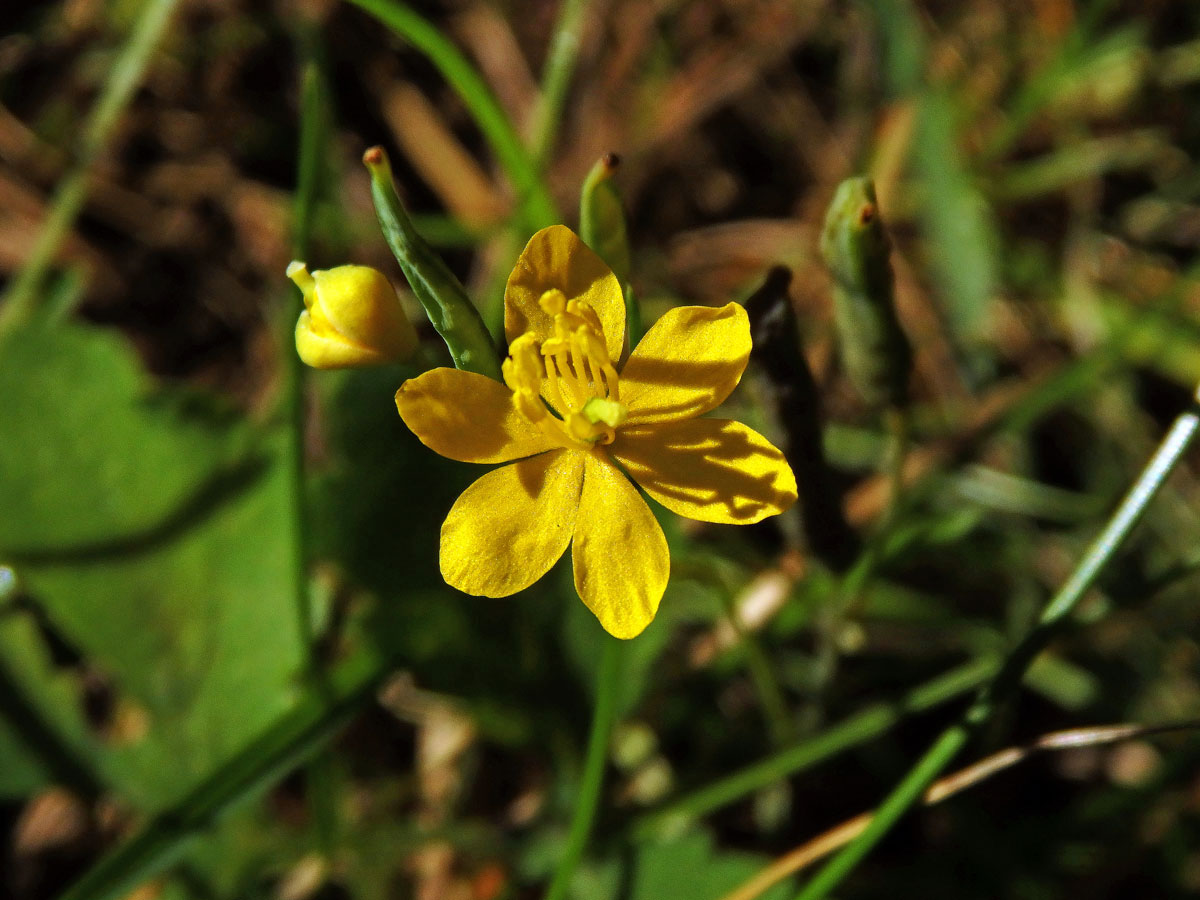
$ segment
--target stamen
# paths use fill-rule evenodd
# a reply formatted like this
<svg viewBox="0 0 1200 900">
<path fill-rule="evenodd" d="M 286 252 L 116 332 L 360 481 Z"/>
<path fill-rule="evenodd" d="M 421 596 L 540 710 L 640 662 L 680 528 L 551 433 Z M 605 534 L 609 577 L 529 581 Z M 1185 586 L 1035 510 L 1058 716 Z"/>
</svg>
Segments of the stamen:
<svg viewBox="0 0 1200 900">
<path fill-rule="evenodd" d="M 615 439 L 616 429 L 626 420 L 627 410 L 619 401 L 619 379 L 607 350 L 599 317 L 589 305 L 576 299 L 567 300 L 561 289 L 551 288 L 539 297 L 539 307 L 553 318 L 553 335 L 539 343 L 533 331 L 522 335 L 512 342 L 509 357 L 502 366 L 503 379 L 514 393 L 514 405 L 523 416 L 562 446 L 582 450 L 611 443 Z"/>
<path fill-rule="evenodd" d="M 547 379 L 550 389 L 554 394 L 550 402 L 557 400 L 556 408 L 565 413 L 571 405 L 564 390 L 564 380 L 557 355 L 545 357 L 547 369 Z"/>
</svg>

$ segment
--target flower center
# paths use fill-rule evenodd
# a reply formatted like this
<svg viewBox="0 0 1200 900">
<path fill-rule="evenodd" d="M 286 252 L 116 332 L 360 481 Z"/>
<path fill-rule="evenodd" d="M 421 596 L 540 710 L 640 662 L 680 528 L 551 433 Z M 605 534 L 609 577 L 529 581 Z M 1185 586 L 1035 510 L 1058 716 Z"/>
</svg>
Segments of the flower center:
<svg viewBox="0 0 1200 900">
<path fill-rule="evenodd" d="M 610 444 L 615 436 L 615 429 L 626 420 L 627 408 L 620 402 L 618 377 L 606 347 L 600 321 L 590 306 L 575 299 L 568 300 L 560 289 L 549 289 L 539 299 L 540 308 L 553 318 L 553 336 L 541 342 L 529 331 L 510 344 L 510 356 L 502 365 L 504 381 L 514 393 L 514 401 L 521 414 L 564 447 L 589 450 L 597 444 Z"/>
</svg>

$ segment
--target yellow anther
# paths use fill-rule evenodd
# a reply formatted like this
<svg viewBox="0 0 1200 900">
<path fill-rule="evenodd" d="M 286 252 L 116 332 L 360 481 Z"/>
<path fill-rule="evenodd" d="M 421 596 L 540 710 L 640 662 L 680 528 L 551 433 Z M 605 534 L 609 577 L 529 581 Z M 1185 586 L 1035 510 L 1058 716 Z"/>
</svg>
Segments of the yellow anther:
<svg viewBox="0 0 1200 900">
<path fill-rule="evenodd" d="M 539 306 L 547 315 L 556 316 L 562 314 L 567 307 L 568 303 L 562 291 L 557 288 L 551 288 L 544 292 L 539 299 Z"/>
<path fill-rule="evenodd" d="M 627 410 L 619 403 L 618 378 L 607 350 L 600 321 L 591 306 L 576 299 L 567 300 L 560 289 L 551 289 L 544 292 L 539 300 L 540 309 L 553 317 L 553 334 L 539 343 L 533 331 L 522 335 L 510 344 L 510 358 L 501 366 L 505 382 L 514 392 L 514 406 L 523 416 L 566 448 L 585 449 L 614 441 L 616 428 L 625 421 Z"/>
</svg>

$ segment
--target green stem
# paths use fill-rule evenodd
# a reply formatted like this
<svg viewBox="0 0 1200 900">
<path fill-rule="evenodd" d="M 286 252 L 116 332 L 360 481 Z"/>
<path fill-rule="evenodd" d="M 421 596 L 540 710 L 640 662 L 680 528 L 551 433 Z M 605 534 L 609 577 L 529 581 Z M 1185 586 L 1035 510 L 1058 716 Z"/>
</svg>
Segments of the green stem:
<svg viewBox="0 0 1200 900">
<path fill-rule="evenodd" d="M 315 630 L 309 589 L 307 556 L 308 538 L 305 467 L 306 399 L 306 368 L 295 351 L 292 335 L 295 319 L 304 308 L 302 300 L 291 304 L 285 323 L 285 358 L 288 362 L 287 404 L 290 429 L 287 461 L 292 503 L 293 538 L 292 543 L 292 576 L 299 631 L 304 646 L 311 657 L 315 649 Z M 312 213 L 320 180 L 321 158 L 321 80 L 316 64 L 311 60 L 304 66 L 301 89 L 302 99 L 298 164 L 298 180 L 293 211 L 294 218 L 292 250 L 294 259 L 306 259 L 310 242 Z"/>
<path fill-rule="evenodd" d="M 146 0 L 133 29 L 111 68 L 110 73 L 84 127 L 76 153 L 74 165 L 60 180 L 50 205 L 50 211 L 35 241 L 29 257 L 8 288 L 0 305 L 0 334 L 28 318 L 38 301 L 37 295 L 55 254 L 75 221 L 87 197 L 89 170 L 107 143 L 116 122 L 142 78 L 151 53 L 158 42 L 177 4 L 177 0 Z"/>
<path fill-rule="evenodd" d="M 615 710 L 621 663 L 624 645 L 621 641 L 605 634 L 598 676 L 594 709 L 581 784 L 565 847 L 544 900 L 562 900 L 584 851 L 593 824 L 601 790 Z"/>
<path fill-rule="evenodd" d="M 881 530 L 887 531 L 900 510 L 904 487 L 904 464 L 910 441 L 911 417 L 907 408 L 892 406 L 886 410 L 884 416 L 889 438 L 885 467 L 889 485 L 888 505 L 882 521 Z"/>
<path fill-rule="evenodd" d="M 310 531 L 307 504 L 306 436 L 307 432 L 307 369 L 296 352 L 292 335 L 296 318 L 304 307 L 302 301 L 292 304 L 285 324 L 284 351 L 289 373 L 286 401 L 289 421 L 287 464 L 292 512 L 292 586 L 300 637 L 305 651 L 309 677 L 317 690 L 328 692 L 327 678 L 320 652 L 309 578 Z M 326 101 L 316 34 L 309 32 L 301 35 L 302 53 L 305 60 L 301 77 L 301 107 L 297 185 L 293 210 L 293 259 L 307 259 L 311 237 L 313 214 L 323 175 Z M 318 846 L 327 858 L 334 852 L 338 827 L 337 805 L 332 756 L 327 751 L 315 755 L 305 766 L 306 794 L 313 813 Z"/>
<path fill-rule="evenodd" d="M 907 716 L 933 708 L 983 684 L 1000 669 L 1000 659 L 991 657 L 984 657 L 967 663 L 910 690 L 893 702 L 872 704 L 819 734 L 725 777 L 635 821 L 632 833 L 635 841 L 644 840 L 671 823 L 697 818 L 736 801 L 758 789 L 807 769 L 848 749 L 864 744 L 889 730 Z"/>
<path fill-rule="evenodd" d="M 540 101 L 532 145 L 533 161 L 539 171 L 546 169 L 558 134 L 570 81 L 575 67 L 588 0 L 563 0 L 543 72 Z"/>
<path fill-rule="evenodd" d="M 797 896 L 796 900 L 818 900 L 832 892 L 913 804 L 966 743 L 975 730 L 988 721 L 1008 695 L 1017 688 L 1033 659 L 1043 650 L 1086 593 L 1093 587 L 1100 573 L 1128 537 L 1200 429 L 1196 403 L 1200 403 L 1200 387 L 1191 409 L 1179 416 L 1153 456 L 1102 532 L 1094 541 L 1073 573 L 1047 606 L 1034 627 L 1008 656 L 1003 666 L 957 722 L 945 730 L 883 802 L 867 829 L 829 862 Z"/>
<path fill-rule="evenodd" d="M 731 626 L 736 633 L 746 657 L 746 663 L 757 694 L 770 732 L 772 743 L 776 748 L 786 745 L 793 736 L 792 722 L 784 695 L 767 656 L 754 633 L 742 626 L 733 598 L 724 592 L 725 611 Z"/>
<path fill-rule="evenodd" d="M 524 147 L 505 112 L 483 79 L 458 48 L 431 23 L 406 4 L 392 0 L 347 0 L 378 20 L 428 58 L 462 99 L 516 189 L 521 201 L 528 227 L 533 230 L 559 222 L 558 211 L 534 160 Z"/>
</svg>

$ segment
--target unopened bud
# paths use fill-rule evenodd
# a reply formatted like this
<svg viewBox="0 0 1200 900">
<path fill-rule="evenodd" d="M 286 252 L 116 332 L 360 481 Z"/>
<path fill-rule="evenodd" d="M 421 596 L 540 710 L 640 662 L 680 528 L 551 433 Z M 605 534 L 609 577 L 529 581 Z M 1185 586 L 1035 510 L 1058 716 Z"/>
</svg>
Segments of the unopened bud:
<svg viewBox="0 0 1200 900">
<path fill-rule="evenodd" d="M 294 261 L 287 267 L 287 275 L 302 291 L 306 309 L 301 313 L 296 326 L 295 339 L 298 353 L 303 362 L 312 367 L 326 369 L 373 366 L 408 359 L 418 343 L 415 330 L 405 315 L 392 285 L 382 273 L 370 267 L 346 265 L 310 273 L 304 263 Z"/>
</svg>

